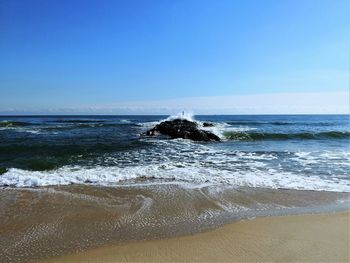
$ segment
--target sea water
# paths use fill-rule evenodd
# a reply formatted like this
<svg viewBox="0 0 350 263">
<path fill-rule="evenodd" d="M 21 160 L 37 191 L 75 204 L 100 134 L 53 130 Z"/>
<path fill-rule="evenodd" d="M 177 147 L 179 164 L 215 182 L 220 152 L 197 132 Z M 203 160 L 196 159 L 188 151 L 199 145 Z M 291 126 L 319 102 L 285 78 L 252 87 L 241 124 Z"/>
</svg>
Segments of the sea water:
<svg viewBox="0 0 350 263">
<path fill-rule="evenodd" d="M 203 121 L 214 123 L 214 127 L 205 128 L 217 134 L 223 141 L 204 143 L 180 139 L 170 140 L 166 138 L 146 137 L 139 135 L 164 119 L 169 119 L 169 116 L 56 116 L 0 117 L 0 186 L 13 187 L 33 187 L 53 185 L 86 184 L 109 186 L 121 184 L 139 184 L 142 179 L 142 184 L 177 183 L 184 183 L 195 186 L 206 184 L 225 184 L 238 186 L 297 189 L 327 191 L 350 192 L 350 128 L 348 115 L 260 115 L 250 116 L 246 115 L 184 116 L 197 121 L 200 126 Z"/>
</svg>

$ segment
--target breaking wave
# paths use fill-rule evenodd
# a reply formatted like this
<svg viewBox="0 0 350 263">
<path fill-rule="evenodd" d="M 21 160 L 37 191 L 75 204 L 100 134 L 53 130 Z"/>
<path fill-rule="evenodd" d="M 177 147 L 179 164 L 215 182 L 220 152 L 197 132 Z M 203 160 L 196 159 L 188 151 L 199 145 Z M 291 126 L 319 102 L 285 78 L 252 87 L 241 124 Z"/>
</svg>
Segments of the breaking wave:
<svg viewBox="0 0 350 263">
<path fill-rule="evenodd" d="M 266 140 L 278 140 L 301 139 L 346 139 L 350 138 L 350 132 L 334 131 L 323 132 L 313 133 L 308 132 L 302 133 L 273 133 L 253 132 L 225 131 L 223 134 L 226 139 L 231 140 L 253 141 Z"/>
<path fill-rule="evenodd" d="M 335 124 L 331 122 L 295 122 L 289 121 L 291 122 L 285 121 L 270 121 L 272 122 L 266 121 L 229 121 L 231 122 L 226 122 L 227 124 L 232 125 L 249 125 L 260 126 L 267 125 L 286 126 L 295 126 L 299 125 L 308 126 L 331 126 Z"/>
<path fill-rule="evenodd" d="M 6 121 L 0 121 L 0 127 L 23 127 L 33 125 L 32 123 L 28 122 L 12 121 L 8 121 L 4 120 Z"/>
<path fill-rule="evenodd" d="M 223 184 L 237 186 L 241 186 L 278 189 L 276 188 L 304 190 L 332 191 L 341 192 L 350 192 L 350 184 L 348 180 L 342 180 L 322 179 L 317 176 L 306 176 L 289 172 L 283 172 L 275 170 L 261 171 L 259 169 L 249 172 L 222 170 L 206 167 L 186 166 L 174 163 L 165 163 L 161 164 L 156 164 L 127 167 L 112 167 L 96 166 L 92 168 L 86 168 L 78 166 L 65 166 L 53 171 L 31 171 L 14 168 L 8 169 L 0 178 L 0 186 L 23 187 L 31 187 L 55 185 L 84 184 L 91 184 L 108 186 L 112 186 L 124 181 L 127 182 L 131 180 L 144 179 L 158 183 L 157 179 L 172 181 L 178 183 L 193 183 L 197 185 Z"/>
</svg>

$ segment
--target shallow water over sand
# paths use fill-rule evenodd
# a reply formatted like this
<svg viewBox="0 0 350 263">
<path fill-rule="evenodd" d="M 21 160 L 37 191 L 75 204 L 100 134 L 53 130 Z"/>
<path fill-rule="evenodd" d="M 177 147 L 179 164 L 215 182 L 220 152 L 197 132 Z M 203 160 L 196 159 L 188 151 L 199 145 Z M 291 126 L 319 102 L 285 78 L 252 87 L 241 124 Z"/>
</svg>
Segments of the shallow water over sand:
<svg viewBox="0 0 350 263">
<path fill-rule="evenodd" d="M 268 215 L 280 215 L 310 212 L 319 212 L 341 210 L 349 207 L 350 194 L 330 192 L 285 190 L 224 186 L 210 186 L 199 188 L 169 183 L 169 184 L 110 187 L 86 186 L 64 186 L 30 189 L 12 189 L 6 188 L 0 189 L 0 245 L 1 249 L 0 256 L 2 262 L 17 262 L 50 257 L 93 247 L 114 243 L 135 240 L 152 239 L 189 234 L 202 231 L 243 218 Z"/>
</svg>

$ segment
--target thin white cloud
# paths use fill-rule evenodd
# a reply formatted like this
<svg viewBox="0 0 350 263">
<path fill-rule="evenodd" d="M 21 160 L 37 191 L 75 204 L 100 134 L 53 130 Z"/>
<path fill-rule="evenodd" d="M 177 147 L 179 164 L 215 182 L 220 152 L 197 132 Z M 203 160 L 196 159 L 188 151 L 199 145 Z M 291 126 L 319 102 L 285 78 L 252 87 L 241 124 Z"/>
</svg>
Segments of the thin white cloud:
<svg viewBox="0 0 350 263">
<path fill-rule="evenodd" d="M 341 91 L 341 92 L 297 93 L 283 93 L 261 94 L 226 96 L 202 97 L 183 98 L 177 99 L 150 101 L 145 101 L 123 102 L 112 105 L 105 106 L 99 105 L 80 107 L 53 108 L 49 109 L 1 109 L 0 113 L 5 114 L 33 114 L 37 113 L 58 114 L 173 114 L 184 110 L 193 112 L 196 114 L 349 114 L 349 91 Z"/>
</svg>

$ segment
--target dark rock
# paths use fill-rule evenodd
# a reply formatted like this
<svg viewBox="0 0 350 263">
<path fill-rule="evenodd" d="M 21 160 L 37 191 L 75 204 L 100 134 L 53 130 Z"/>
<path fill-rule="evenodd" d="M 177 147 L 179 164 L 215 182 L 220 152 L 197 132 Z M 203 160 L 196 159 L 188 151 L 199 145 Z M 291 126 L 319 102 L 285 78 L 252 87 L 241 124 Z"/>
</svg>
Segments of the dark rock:
<svg viewBox="0 0 350 263">
<path fill-rule="evenodd" d="M 203 123 L 203 127 L 214 127 L 214 124 L 213 123 L 205 122 Z"/>
<path fill-rule="evenodd" d="M 198 123 L 184 119 L 174 119 L 174 120 L 162 122 L 146 132 L 145 135 L 150 136 L 154 136 L 159 134 L 166 135 L 172 138 L 179 138 L 188 139 L 196 141 L 220 141 L 220 138 L 216 135 L 208 131 L 202 130 L 198 128 Z"/>
</svg>

